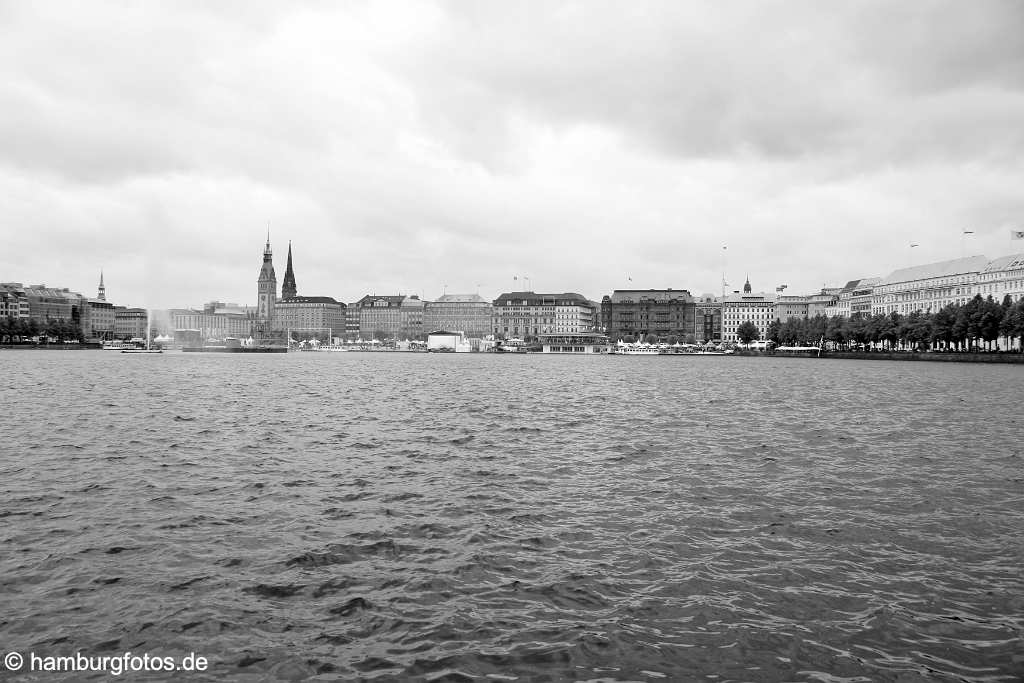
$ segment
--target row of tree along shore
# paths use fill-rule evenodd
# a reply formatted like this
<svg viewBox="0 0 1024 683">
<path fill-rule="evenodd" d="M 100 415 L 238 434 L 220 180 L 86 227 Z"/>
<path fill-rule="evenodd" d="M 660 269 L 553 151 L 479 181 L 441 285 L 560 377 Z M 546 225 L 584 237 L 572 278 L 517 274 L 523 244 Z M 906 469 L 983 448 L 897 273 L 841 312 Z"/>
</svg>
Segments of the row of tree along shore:
<svg viewBox="0 0 1024 683">
<path fill-rule="evenodd" d="M 72 321 L 60 319 L 51 320 L 41 323 L 33 318 L 0 317 L 0 343 L 25 343 L 29 340 L 38 340 L 42 338 L 46 341 L 51 341 L 61 344 L 69 342 L 84 342 L 84 337 L 81 328 Z"/>
<path fill-rule="evenodd" d="M 776 321 L 770 324 L 763 338 L 781 346 L 808 345 L 818 346 L 824 340 L 832 350 L 843 351 L 872 348 L 888 350 L 927 351 L 1020 350 L 1020 340 L 1024 339 L 1024 298 L 1014 304 L 1008 295 L 1001 303 L 977 295 L 964 305 L 951 304 L 934 313 L 916 312 L 905 315 L 896 312 L 871 315 L 855 314 L 849 318 L 818 316 L 807 319 L 791 319 L 784 322 Z M 745 345 L 762 338 L 761 331 L 751 323 L 742 323 L 737 330 L 737 336 Z M 1006 347 L 1001 349 L 998 342 L 1005 339 Z"/>
</svg>

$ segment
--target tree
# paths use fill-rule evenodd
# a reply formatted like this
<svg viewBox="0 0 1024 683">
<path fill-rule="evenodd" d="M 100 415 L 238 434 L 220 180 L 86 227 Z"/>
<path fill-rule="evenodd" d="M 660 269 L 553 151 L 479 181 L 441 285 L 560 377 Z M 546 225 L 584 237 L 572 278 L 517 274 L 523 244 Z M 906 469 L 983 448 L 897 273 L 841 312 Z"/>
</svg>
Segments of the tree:
<svg viewBox="0 0 1024 683">
<path fill-rule="evenodd" d="M 776 319 L 770 323 L 767 329 L 767 338 L 777 344 L 779 344 L 781 339 L 780 335 L 782 324 L 780 320 Z"/>
<path fill-rule="evenodd" d="M 632 344 L 636 342 L 636 338 L 632 335 L 625 335 L 622 340 L 624 343 L 628 344 Z"/>
<path fill-rule="evenodd" d="M 825 335 L 826 339 L 839 347 L 845 347 L 847 340 L 847 332 L 844 318 L 837 316 L 833 316 L 828 319 Z"/>
<path fill-rule="evenodd" d="M 688 333 L 685 337 L 684 342 L 688 344 L 695 344 L 696 342 L 696 338 L 694 334 L 690 333 Z"/>
<path fill-rule="evenodd" d="M 991 343 L 997 340 L 1000 333 L 999 329 L 1003 314 L 1002 306 L 994 301 L 990 294 L 985 301 L 980 305 L 980 312 L 979 335 L 991 350 Z"/>
<path fill-rule="evenodd" d="M 679 343 L 679 338 L 677 335 L 673 334 L 668 336 L 667 343 L 671 345 L 675 345 L 675 344 Z"/>
<path fill-rule="evenodd" d="M 648 333 L 644 338 L 644 342 L 648 344 L 655 344 L 657 341 L 657 337 L 656 339 L 655 335 Z"/>
<path fill-rule="evenodd" d="M 745 321 L 737 327 L 736 334 L 740 341 L 744 344 L 749 344 L 754 340 L 760 338 L 760 330 L 750 321 Z"/>
</svg>

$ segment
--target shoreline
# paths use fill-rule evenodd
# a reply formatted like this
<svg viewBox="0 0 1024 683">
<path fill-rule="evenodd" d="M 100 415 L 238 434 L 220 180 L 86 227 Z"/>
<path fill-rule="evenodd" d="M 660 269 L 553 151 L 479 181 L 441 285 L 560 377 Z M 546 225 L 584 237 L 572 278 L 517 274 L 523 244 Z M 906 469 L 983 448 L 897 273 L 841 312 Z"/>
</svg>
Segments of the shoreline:
<svg viewBox="0 0 1024 683">
<path fill-rule="evenodd" d="M 797 353 L 777 352 L 769 354 L 745 351 L 737 351 L 735 355 L 750 357 L 776 357 L 822 359 L 857 360 L 914 361 L 981 363 L 1014 364 L 1024 364 L 1024 354 L 1012 352 L 988 353 L 944 352 L 861 352 L 823 351 L 820 356 Z"/>
</svg>

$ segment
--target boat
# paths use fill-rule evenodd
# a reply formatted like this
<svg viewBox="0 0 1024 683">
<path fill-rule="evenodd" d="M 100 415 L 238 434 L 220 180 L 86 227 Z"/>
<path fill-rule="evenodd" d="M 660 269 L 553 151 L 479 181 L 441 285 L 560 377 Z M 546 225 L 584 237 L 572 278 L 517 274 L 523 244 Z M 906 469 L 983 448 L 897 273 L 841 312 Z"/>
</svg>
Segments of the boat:
<svg viewBox="0 0 1024 683">
<path fill-rule="evenodd" d="M 615 353 L 626 355 L 660 355 L 669 351 L 664 351 L 657 346 L 644 343 L 627 343 L 620 340 L 616 346 Z"/>
<path fill-rule="evenodd" d="M 104 341 L 101 346 L 102 350 L 110 350 L 117 351 L 137 349 L 141 348 L 138 344 L 130 341 L 114 340 L 110 341 Z"/>
</svg>

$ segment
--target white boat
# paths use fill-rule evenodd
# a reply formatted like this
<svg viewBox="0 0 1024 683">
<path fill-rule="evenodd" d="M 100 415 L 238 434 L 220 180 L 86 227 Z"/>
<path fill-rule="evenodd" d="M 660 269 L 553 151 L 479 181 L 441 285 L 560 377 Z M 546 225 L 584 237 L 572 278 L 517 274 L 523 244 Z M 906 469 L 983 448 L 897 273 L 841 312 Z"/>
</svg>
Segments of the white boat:
<svg viewBox="0 0 1024 683">
<path fill-rule="evenodd" d="M 136 349 L 142 348 L 137 344 L 129 341 L 113 340 L 111 341 L 106 341 L 102 342 L 102 350 L 109 350 L 118 351 Z"/>
<path fill-rule="evenodd" d="M 664 352 L 655 345 L 641 343 L 626 343 L 620 340 L 617 344 L 616 353 L 627 355 L 659 355 Z"/>
</svg>

